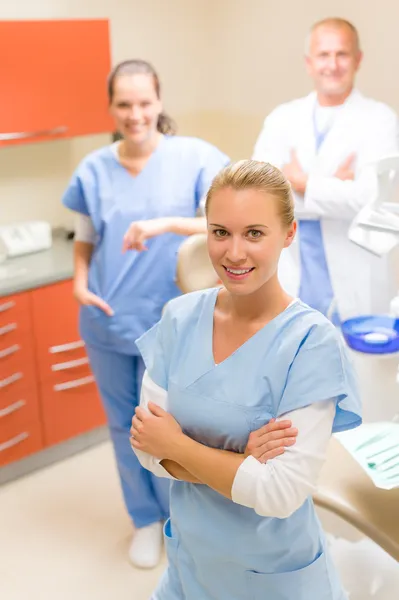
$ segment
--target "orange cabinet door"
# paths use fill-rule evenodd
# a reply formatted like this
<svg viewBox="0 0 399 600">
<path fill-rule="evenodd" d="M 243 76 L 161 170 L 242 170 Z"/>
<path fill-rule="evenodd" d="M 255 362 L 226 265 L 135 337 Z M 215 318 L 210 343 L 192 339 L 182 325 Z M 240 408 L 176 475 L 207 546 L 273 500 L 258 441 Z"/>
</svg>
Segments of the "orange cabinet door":
<svg viewBox="0 0 399 600">
<path fill-rule="evenodd" d="M 36 389 L 30 386 L 28 389 L 23 386 L 22 382 L 16 382 L 8 388 L 1 390 L 0 397 L 0 467 L 39 451 L 43 448 L 43 432 Z"/>
<path fill-rule="evenodd" d="M 0 144 L 24 143 L 112 131 L 112 125 L 107 106 L 106 79 L 110 69 L 109 25 L 107 20 L 52 20 L 46 21 L 0 21 L 0 88 Z"/>
<path fill-rule="evenodd" d="M 37 382 L 33 343 L 33 338 L 31 334 L 20 335 L 18 336 L 11 333 L 6 338 L 11 338 L 4 347 L 0 336 L 0 392 L 8 387 L 13 383 L 17 381 L 22 381 L 25 388 L 35 388 Z"/>
<path fill-rule="evenodd" d="M 66 281 L 32 291 L 32 300 L 36 354 L 38 367 L 45 446 L 52 445 L 105 424 L 106 419 L 88 362 L 83 343 L 80 338 L 78 330 L 78 306 L 72 295 L 72 281 Z"/>
<path fill-rule="evenodd" d="M 24 428 L 26 424 L 40 422 L 40 408 L 36 386 L 26 386 L 23 380 L 18 380 L 6 387 L 3 387 L 0 392 L 0 431 L 2 434 L 9 433 L 9 429 L 19 425 Z M 8 437 L 12 437 L 11 433 Z"/>
<path fill-rule="evenodd" d="M 42 433 L 39 421 L 30 423 L 21 429 L 21 427 L 16 427 L 12 433 L 1 430 L 0 433 L 0 467 L 15 461 L 20 460 L 43 449 Z"/>
<path fill-rule="evenodd" d="M 30 297 L 29 292 L 23 293 L 0 298 L 0 344 L 2 339 L 6 340 L 6 336 L 11 333 L 14 332 L 18 334 L 23 333 L 30 332 L 32 328 Z"/>
<path fill-rule="evenodd" d="M 39 372 L 39 381 L 48 381 L 52 375 L 54 366 L 80 359 L 86 356 L 84 349 L 84 344 L 80 337 L 78 329 L 78 305 L 73 296 L 73 282 L 69 280 L 64 282 L 37 289 L 32 292 L 32 308 L 34 324 L 36 356 Z"/>
<path fill-rule="evenodd" d="M 2 395 L 18 381 L 25 388 L 36 388 L 36 369 L 34 353 L 32 329 L 31 300 L 30 293 L 26 292 L 13 296 L 0 298 L 0 395 Z"/>
<path fill-rule="evenodd" d="M 39 451 L 43 448 L 43 432 L 35 381 L 28 383 L 24 376 L 26 370 L 25 365 L 21 365 L 20 379 L 11 377 L 0 381 L 0 467 Z"/>
<path fill-rule="evenodd" d="M 41 395 L 43 422 L 44 440 L 45 446 L 50 446 L 66 440 L 105 424 L 105 416 L 99 398 L 93 375 L 77 379 L 71 379 L 54 385 L 46 384 L 41 384 Z"/>
</svg>

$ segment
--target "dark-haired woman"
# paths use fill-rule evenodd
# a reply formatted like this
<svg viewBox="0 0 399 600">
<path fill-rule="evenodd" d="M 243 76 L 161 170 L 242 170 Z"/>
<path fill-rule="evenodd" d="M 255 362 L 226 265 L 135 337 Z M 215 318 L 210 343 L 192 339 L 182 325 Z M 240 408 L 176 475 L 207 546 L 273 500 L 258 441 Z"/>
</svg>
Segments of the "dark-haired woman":
<svg viewBox="0 0 399 600">
<path fill-rule="evenodd" d="M 135 408 L 138 404 L 144 365 L 134 341 L 159 320 L 164 305 L 179 293 L 175 283 L 176 257 L 182 237 L 173 233 L 165 233 L 149 240 L 147 252 L 122 252 L 123 237 L 132 221 L 178 217 L 195 217 L 200 201 L 205 195 L 214 177 L 229 159 L 215 147 L 199 139 L 176 136 L 173 122 L 163 112 L 159 79 L 152 66 L 144 61 L 132 60 L 117 65 L 109 76 L 108 84 L 110 111 L 122 139 L 87 156 L 78 167 L 63 198 L 63 203 L 78 214 L 76 228 L 74 294 L 81 306 L 80 317 L 81 332 L 107 415 L 126 506 L 136 530 L 129 552 L 131 562 L 137 567 L 150 568 L 158 565 L 162 544 L 162 521 L 169 516 L 168 483 L 155 477 L 141 466 L 130 447 L 129 431 Z"/>
</svg>

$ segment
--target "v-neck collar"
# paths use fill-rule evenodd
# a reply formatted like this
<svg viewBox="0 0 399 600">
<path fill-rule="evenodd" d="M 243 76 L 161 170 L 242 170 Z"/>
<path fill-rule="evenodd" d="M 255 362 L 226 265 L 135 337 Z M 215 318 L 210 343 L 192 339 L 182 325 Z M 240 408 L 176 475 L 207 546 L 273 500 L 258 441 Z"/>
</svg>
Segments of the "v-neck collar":
<svg viewBox="0 0 399 600">
<path fill-rule="evenodd" d="M 296 299 L 292 302 L 281 312 L 269 321 L 246 340 L 241 345 L 222 361 L 218 363 L 215 362 L 213 349 L 214 333 L 214 328 L 215 310 L 218 296 L 221 289 L 220 287 L 213 289 L 209 298 L 210 300 L 210 304 L 209 308 L 206 312 L 206 317 L 208 321 L 206 325 L 207 337 L 211 347 L 208 350 L 211 360 L 210 360 L 212 368 L 220 367 L 245 349 L 266 330 L 275 328 L 281 318 L 294 306 L 298 303 L 298 299 Z"/>
<path fill-rule="evenodd" d="M 109 148 L 111 154 L 113 159 L 132 181 L 136 181 L 143 176 L 150 166 L 152 162 L 156 159 L 160 152 L 168 136 L 163 134 L 157 146 L 151 154 L 149 158 L 145 164 L 143 168 L 137 175 L 133 175 L 121 162 L 119 158 L 118 150 L 114 145 L 115 151 L 112 144 Z"/>
</svg>

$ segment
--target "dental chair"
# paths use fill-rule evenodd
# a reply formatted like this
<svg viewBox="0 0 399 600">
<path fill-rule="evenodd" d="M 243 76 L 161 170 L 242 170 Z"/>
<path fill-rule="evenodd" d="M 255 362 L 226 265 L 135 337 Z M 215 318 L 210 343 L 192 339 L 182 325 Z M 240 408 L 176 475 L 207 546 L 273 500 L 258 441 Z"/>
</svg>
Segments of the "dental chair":
<svg viewBox="0 0 399 600">
<path fill-rule="evenodd" d="M 333 437 L 330 442 L 326 463 L 324 464 L 319 481 L 318 488 L 314 496 L 315 505 L 336 515 L 351 525 L 379 546 L 397 561 L 399 561 L 399 489 L 385 490 L 376 487 L 371 480 L 337 439 Z"/>
<path fill-rule="evenodd" d="M 187 293 L 203 289 L 214 287 L 218 285 L 218 276 L 214 270 L 207 251 L 207 238 L 206 234 L 195 234 L 187 238 L 180 247 L 178 252 L 177 275 L 176 282 L 182 293 Z"/>
</svg>

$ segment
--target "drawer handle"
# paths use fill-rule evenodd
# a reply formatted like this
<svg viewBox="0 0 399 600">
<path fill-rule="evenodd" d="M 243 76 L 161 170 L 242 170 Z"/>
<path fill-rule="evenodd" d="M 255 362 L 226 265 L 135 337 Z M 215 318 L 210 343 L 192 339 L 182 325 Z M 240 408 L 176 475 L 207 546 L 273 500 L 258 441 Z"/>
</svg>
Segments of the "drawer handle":
<svg viewBox="0 0 399 600">
<path fill-rule="evenodd" d="M 8 333 L 17 329 L 17 324 L 15 323 L 10 323 L 0 328 L 0 336 Z"/>
<path fill-rule="evenodd" d="M 24 432 L 5 442 L 1 444 L 0 445 L 0 452 L 3 452 L 17 445 L 25 440 L 29 437 L 29 433 L 28 432 Z"/>
<path fill-rule="evenodd" d="M 8 301 L 0 305 L 0 313 L 10 309 L 14 307 L 15 305 L 15 301 Z"/>
<path fill-rule="evenodd" d="M 79 366 L 84 365 L 89 363 L 88 357 L 84 357 L 82 358 L 62 363 L 58 363 L 51 366 L 52 371 L 59 371 L 71 369 Z"/>
<path fill-rule="evenodd" d="M 20 400 L 8 406 L 1 410 L 0 411 L 0 418 L 7 416 L 18 410 L 22 408 L 26 405 L 26 401 L 24 400 Z"/>
<path fill-rule="evenodd" d="M 84 344 L 83 340 L 78 340 L 78 341 L 65 344 L 56 346 L 53 346 L 49 348 L 49 352 L 53 354 L 58 353 L 71 351 L 79 348 L 84 347 L 85 344 Z"/>
<path fill-rule="evenodd" d="M 0 351 L 0 359 L 2 359 L 15 353 L 19 351 L 20 350 L 20 346 L 17 344 L 10 346 L 10 347 Z"/>
<path fill-rule="evenodd" d="M 50 129 L 39 130 L 33 131 L 25 131 L 6 133 L 0 133 L 0 141 L 16 140 L 23 139 L 33 138 L 45 136 L 53 136 L 62 134 L 68 131 L 68 127 L 64 126 L 57 126 Z"/>
<path fill-rule="evenodd" d="M 69 390 L 70 389 L 86 385 L 95 381 L 94 376 L 91 375 L 86 377 L 71 381 L 66 382 L 59 384 L 54 385 L 54 390 L 58 392 L 59 391 Z"/>
<path fill-rule="evenodd" d="M 22 379 L 23 375 L 21 372 L 16 372 L 18 373 L 15 373 L 9 377 L 2 380 L 0 380 L 0 389 L 6 387 L 19 380 Z"/>
</svg>

